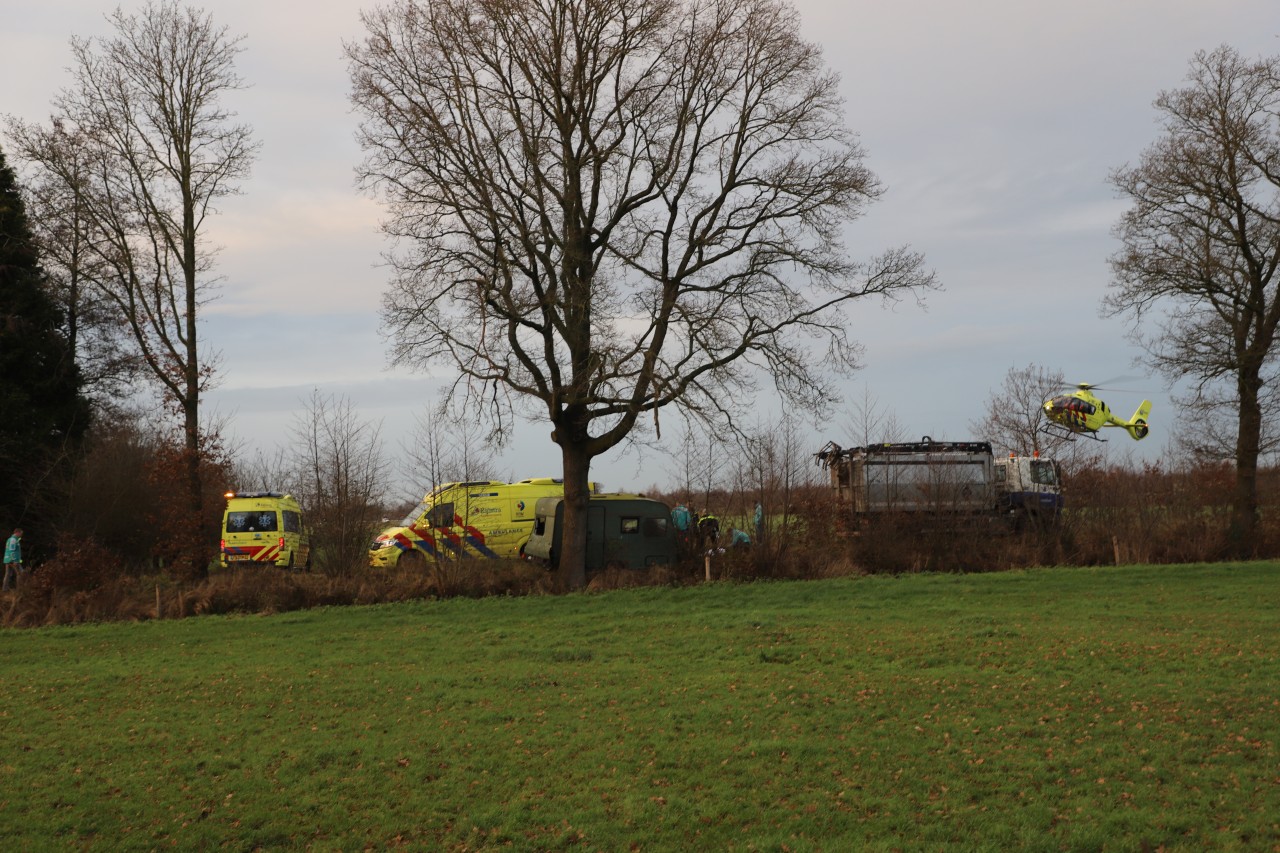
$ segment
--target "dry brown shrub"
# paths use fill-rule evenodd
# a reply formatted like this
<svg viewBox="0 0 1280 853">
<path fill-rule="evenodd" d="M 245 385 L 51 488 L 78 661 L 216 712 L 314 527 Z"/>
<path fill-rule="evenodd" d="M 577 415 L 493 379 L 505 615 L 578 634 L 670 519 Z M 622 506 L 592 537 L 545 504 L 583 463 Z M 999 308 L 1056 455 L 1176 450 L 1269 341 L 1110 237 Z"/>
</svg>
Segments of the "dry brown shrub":
<svg viewBox="0 0 1280 853">
<path fill-rule="evenodd" d="M 124 574 L 123 562 L 118 555 L 91 538 L 80 540 L 71 540 L 62 544 L 53 558 L 43 563 L 29 577 L 27 587 L 34 592 L 46 592 L 56 590 L 75 592 L 94 590 L 109 584 Z"/>
<path fill-rule="evenodd" d="M 643 569 L 608 568 L 593 575 L 587 585 L 587 592 L 598 592 L 643 587 L 675 585 L 679 581 L 680 573 L 677 567 L 659 565 Z"/>
<path fill-rule="evenodd" d="M 587 585 L 587 592 L 597 592 L 638 587 L 644 585 L 647 579 L 644 572 L 630 569 L 608 568 L 593 575 Z"/>
<path fill-rule="evenodd" d="M 785 579 L 817 579 L 852 576 L 866 573 L 856 563 L 852 546 L 847 539 L 841 538 L 829 544 L 807 543 L 774 549 L 770 548 L 759 550 L 755 556 L 759 577 Z"/>
<path fill-rule="evenodd" d="M 91 590 L 61 590 L 50 587 L 25 586 L 19 593 L 7 595 L 0 611 L 0 623 L 6 627 L 36 627 L 48 625 L 109 621 L 135 621 L 150 618 L 154 612 L 154 606 L 138 595 L 131 580 L 125 579 Z"/>
</svg>

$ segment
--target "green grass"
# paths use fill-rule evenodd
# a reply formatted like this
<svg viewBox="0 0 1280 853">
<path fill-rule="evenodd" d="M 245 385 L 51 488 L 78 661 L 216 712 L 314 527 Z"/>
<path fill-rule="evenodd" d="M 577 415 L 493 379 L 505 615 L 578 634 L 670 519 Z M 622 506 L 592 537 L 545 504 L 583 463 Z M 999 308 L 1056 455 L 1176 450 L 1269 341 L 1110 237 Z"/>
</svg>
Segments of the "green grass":
<svg viewBox="0 0 1280 853">
<path fill-rule="evenodd" d="M 621 850 L 1071 849 L 1266 850 L 1280 848 L 1280 675 L 1279 564 L 1259 563 L 908 577 L 646 589 L 560 597 L 465 599 L 290 613 L 0 632 L 0 849 L 302 848 L 344 850 L 402 845 L 416 849 Z"/>
</svg>

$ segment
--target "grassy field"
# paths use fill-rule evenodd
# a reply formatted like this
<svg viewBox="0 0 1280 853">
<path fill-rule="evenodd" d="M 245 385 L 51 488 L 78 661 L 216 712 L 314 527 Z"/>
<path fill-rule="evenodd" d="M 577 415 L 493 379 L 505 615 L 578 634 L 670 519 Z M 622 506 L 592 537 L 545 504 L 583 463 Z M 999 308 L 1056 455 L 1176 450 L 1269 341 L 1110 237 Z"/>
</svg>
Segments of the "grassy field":
<svg viewBox="0 0 1280 853">
<path fill-rule="evenodd" d="M 1275 850 L 1280 842 L 1280 564 L 1254 563 L 851 579 L 643 589 L 556 597 L 464 599 L 290 613 L 0 632 L 0 847 L 4 849 L 297 849 L 736 850 L 960 849 Z"/>
</svg>

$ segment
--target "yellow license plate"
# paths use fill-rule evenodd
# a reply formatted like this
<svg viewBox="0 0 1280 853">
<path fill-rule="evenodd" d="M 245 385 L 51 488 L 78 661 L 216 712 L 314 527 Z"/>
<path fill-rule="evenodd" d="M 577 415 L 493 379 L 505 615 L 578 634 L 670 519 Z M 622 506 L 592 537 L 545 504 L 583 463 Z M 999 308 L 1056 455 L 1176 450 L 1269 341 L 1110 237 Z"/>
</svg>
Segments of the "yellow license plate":
<svg viewBox="0 0 1280 853">
<path fill-rule="evenodd" d="M 226 557 L 227 561 L 247 561 L 251 560 L 251 555 L 227 555 Z"/>
</svg>

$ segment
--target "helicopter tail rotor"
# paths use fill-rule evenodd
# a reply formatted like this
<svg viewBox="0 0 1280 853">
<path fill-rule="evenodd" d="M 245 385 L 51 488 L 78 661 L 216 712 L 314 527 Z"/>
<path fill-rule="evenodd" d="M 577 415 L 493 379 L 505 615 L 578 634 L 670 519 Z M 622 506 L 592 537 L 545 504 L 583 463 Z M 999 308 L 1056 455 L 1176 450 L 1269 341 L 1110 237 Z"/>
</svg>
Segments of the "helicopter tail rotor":
<svg viewBox="0 0 1280 853">
<path fill-rule="evenodd" d="M 1151 409 L 1151 403 L 1147 400 L 1143 400 L 1131 419 L 1123 425 L 1124 427 L 1135 440 L 1140 440 L 1146 437 L 1149 433 L 1149 428 L 1147 422 Z"/>
</svg>

